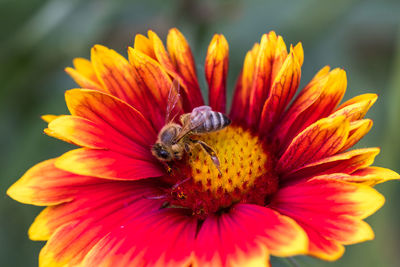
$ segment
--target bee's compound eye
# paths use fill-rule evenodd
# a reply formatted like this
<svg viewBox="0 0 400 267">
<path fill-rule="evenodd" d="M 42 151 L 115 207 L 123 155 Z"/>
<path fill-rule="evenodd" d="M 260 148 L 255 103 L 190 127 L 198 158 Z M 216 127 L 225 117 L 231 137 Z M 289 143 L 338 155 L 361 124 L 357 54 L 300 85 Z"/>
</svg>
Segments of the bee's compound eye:
<svg viewBox="0 0 400 267">
<path fill-rule="evenodd" d="M 158 151 L 158 155 L 162 158 L 164 159 L 168 159 L 169 157 L 169 152 L 165 150 L 162 149 Z"/>
<path fill-rule="evenodd" d="M 156 143 L 152 148 L 152 152 L 154 156 L 156 156 L 158 159 L 167 161 L 170 160 L 170 155 L 168 151 L 169 150 L 166 150 L 164 146 L 158 143 Z"/>
</svg>

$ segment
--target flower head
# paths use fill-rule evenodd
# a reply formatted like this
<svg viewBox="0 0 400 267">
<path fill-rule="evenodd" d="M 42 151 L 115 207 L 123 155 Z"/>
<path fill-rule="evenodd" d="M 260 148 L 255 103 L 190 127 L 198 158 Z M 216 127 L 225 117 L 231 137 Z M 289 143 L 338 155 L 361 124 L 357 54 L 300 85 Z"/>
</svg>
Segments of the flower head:
<svg viewBox="0 0 400 267">
<path fill-rule="evenodd" d="M 218 131 L 202 134 L 190 134 L 190 149 L 184 150 L 182 159 L 164 163 L 152 154 L 151 149 L 156 142 L 158 133 L 170 121 L 165 121 L 173 80 L 178 81 L 181 87 L 180 96 L 172 110 L 174 122 L 179 124 L 179 115 L 191 113 L 194 108 L 204 105 L 190 48 L 182 34 L 176 29 L 170 29 L 165 47 L 155 32 L 136 36 L 134 46 L 128 48 L 129 60 L 103 46 L 97 45 L 92 48 L 90 61 L 80 58 L 74 59 L 74 68 L 65 68 L 82 89 L 70 89 L 65 95 L 70 115 L 42 117 L 48 122 L 47 134 L 81 147 L 55 158 L 40 163 L 28 170 L 22 178 L 9 188 L 8 195 L 20 202 L 48 207 L 39 214 L 29 230 L 30 239 L 47 241 L 39 256 L 40 266 L 66 265 L 103 266 L 266 266 L 270 255 L 282 257 L 305 254 L 328 260 L 338 259 L 344 253 L 344 246 L 372 239 L 375 234 L 363 219 L 372 214 L 384 204 L 384 197 L 371 186 L 392 179 L 399 179 L 398 174 L 388 169 L 370 166 L 379 152 L 378 148 L 350 149 L 372 128 L 372 120 L 363 118 L 378 96 L 374 94 L 359 95 L 339 105 L 346 90 L 346 73 L 340 69 L 324 68 L 295 96 L 300 80 L 304 52 L 300 43 L 287 49 L 283 39 L 272 32 L 264 35 L 247 54 L 234 93 L 232 107 L 228 115 L 233 124 Z M 226 113 L 226 83 L 228 68 L 228 44 L 223 35 L 216 34 L 210 43 L 205 62 L 205 74 L 209 89 L 209 106 L 216 112 Z M 207 147 L 195 144 L 204 143 L 218 156 L 220 166 L 216 166 Z"/>
</svg>

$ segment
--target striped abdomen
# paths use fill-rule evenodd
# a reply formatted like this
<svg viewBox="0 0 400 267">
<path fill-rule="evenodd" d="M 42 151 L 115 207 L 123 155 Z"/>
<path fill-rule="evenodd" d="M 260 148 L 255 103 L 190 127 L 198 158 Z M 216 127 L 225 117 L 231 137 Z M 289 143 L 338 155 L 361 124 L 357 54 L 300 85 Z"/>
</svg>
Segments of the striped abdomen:
<svg viewBox="0 0 400 267">
<path fill-rule="evenodd" d="M 193 109 L 190 115 L 190 120 L 191 124 L 196 126 L 192 132 L 195 133 L 204 133 L 216 131 L 223 129 L 231 123 L 231 120 L 225 115 L 219 112 L 214 111 L 208 106 L 201 106 Z"/>
</svg>

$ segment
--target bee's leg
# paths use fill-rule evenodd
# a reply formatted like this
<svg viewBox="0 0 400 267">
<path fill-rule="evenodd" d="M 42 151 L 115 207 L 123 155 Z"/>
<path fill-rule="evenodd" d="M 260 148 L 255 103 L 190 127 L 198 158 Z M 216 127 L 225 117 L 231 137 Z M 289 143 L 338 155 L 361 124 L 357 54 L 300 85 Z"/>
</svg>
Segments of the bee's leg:
<svg viewBox="0 0 400 267">
<path fill-rule="evenodd" d="M 186 144 L 185 142 L 184 147 L 186 153 L 190 153 L 191 148 L 189 144 L 187 142 Z"/>
<path fill-rule="evenodd" d="M 220 167 L 220 163 L 217 155 L 215 151 L 209 146 L 204 142 L 200 140 L 195 140 L 191 139 L 191 143 L 192 142 L 195 144 L 199 144 L 204 150 L 211 158 L 211 159 L 218 170 L 221 176 L 222 174 L 219 167 Z"/>
</svg>

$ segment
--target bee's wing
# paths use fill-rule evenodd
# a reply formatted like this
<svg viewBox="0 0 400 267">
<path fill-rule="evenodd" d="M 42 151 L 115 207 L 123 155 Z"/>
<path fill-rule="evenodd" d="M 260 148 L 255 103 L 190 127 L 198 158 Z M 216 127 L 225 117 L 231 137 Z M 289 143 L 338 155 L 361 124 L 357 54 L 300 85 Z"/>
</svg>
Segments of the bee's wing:
<svg viewBox="0 0 400 267">
<path fill-rule="evenodd" d="M 199 113 L 203 113 L 207 112 L 212 111 L 212 108 L 210 106 L 202 105 L 204 106 L 199 106 L 193 109 L 191 115 L 194 116 Z"/>
<path fill-rule="evenodd" d="M 199 127 L 203 124 L 205 123 L 205 116 L 199 116 L 196 121 L 191 119 L 191 115 L 190 113 L 187 113 L 182 115 L 183 116 L 188 116 L 188 118 L 184 120 L 183 121 L 182 129 L 175 139 L 175 142 L 177 142 L 187 135 L 192 131 Z"/>
<path fill-rule="evenodd" d="M 178 80 L 176 79 L 175 78 L 172 82 L 171 87 L 169 91 L 167 103 L 167 107 L 166 112 L 165 122 L 166 124 L 172 121 L 174 119 L 172 118 L 171 120 L 170 116 L 173 110 L 178 102 L 180 98 L 180 84 Z"/>
</svg>

